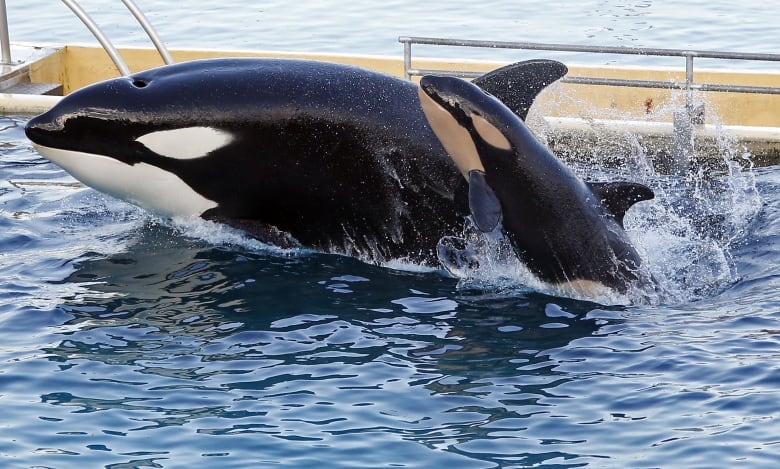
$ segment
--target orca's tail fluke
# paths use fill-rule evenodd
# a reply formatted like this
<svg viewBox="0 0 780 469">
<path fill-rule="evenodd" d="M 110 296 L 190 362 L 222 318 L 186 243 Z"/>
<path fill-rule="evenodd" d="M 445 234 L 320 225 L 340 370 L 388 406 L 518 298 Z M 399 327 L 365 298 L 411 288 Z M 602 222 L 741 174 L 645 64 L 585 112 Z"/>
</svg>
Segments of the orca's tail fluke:
<svg viewBox="0 0 780 469">
<path fill-rule="evenodd" d="M 531 106 L 539 93 L 549 85 L 566 75 L 568 68 L 562 63 L 552 60 L 539 59 L 514 63 L 494 70 L 473 80 L 476 85 L 501 101 L 524 121 Z"/>
</svg>

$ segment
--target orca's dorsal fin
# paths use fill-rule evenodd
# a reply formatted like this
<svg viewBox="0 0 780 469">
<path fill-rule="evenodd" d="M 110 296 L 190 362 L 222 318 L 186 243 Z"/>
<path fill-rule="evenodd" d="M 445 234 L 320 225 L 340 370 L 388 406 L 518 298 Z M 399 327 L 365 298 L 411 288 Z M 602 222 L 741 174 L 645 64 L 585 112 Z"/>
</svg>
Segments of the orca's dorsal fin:
<svg viewBox="0 0 780 469">
<path fill-rule="evenodd" d="M 468 193 L 469 207 L 472 218 L 480 231 L 484 233 L 490 233 L 499 225 L 502 219 L 502 210 L 500 202 L 497 196 L 493 190 L 487 183 L 484 172 L 477 170 L 471 170 L 469 173 L 469 189 Z"/>
<path fill-rule="evenodd" d="M 626 182 L 608 182 L 606 183 L 588 183 L 591 189 L 601 200 L 603 206 L 615 219 L 620 226 L 623 227 L 623 221 L 626 211 L 637 202 L 647 200 L 653 199 L 655 195 L 651 188 L 643 184 Z"/>
<path fill-rule="evenodd" d="M 510 109 L 524 121 L 530 108 L 538 94 L 547 86 L 565 76 L 568 70 L 565 65 L 557 61 L 540 59 L 514 63 L 494 70 L 473 80 L 475 84 L 501 101 Z"/>
</svg>

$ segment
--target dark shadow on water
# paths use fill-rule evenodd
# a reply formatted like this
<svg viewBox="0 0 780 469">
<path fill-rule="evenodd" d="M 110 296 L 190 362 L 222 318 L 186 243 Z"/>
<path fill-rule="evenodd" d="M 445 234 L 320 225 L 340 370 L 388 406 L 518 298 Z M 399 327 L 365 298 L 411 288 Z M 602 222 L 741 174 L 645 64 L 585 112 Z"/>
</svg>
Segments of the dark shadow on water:
<svg viewBox="0 0 780 469">
<path fill-rule="evenodd" d="M 605 307 L 592 303 L 529 292 L 512 295 L 474 290 L 458 291 L 457 281 L 438 272 L 399 270 L 369 265 L 349 257 L 311 253 L 263 253 L 239 247 L 216 246 L 184 237 L 164 225 L 151 224 L 144 228 L 128 251 L 106 258 L 98 255 L 79 261 L 76 270 L 62 282 L 82 284 L 84 292 L 62 304 L 62 308 L 74 315 L 73 323 L 84 321 L 104 325 L 100 320 L 121 322 L 135 320 L 211 340 L 221 336 L 218 328 L 207 333 L 201 328 L 187 325 L 209 320 L 215 324 L 241 322 L 240 330 L 263 330 L 300 315 L 323 315 L 364 324 L 405 316 L 424 322 L 452 327 L 451 334 L 474 342 L 493 341 L 499 349 L 535 348 L 541 350 L 564 346 L 571 340 L 592 334 L 599 327 L 585 317 L 588 312 Z M 509 346 L 503 343 L 504 337 L 512 337 Z"/>
</svg>

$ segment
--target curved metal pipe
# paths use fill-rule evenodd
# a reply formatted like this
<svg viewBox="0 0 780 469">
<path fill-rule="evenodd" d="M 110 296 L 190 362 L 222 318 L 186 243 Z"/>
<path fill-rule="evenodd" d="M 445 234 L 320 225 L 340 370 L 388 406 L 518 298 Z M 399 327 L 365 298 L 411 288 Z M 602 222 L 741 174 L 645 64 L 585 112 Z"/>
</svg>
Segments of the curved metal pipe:
<svg viewBox="0 0 780 469">
<path fill-rule="evenodd" d="M 99 27 L 75 0 L 62 0 L 88 28 L 100 43 L 122 75 L 127 76 L 131 74 L 130 69 L 122 58 L 118 51 L 102 31 Z"/>
<path fill-rule="evenodd" d="M 165 63 L 169 65 L 174 63 L 173 58 L 155 30 L 144 14 L 133 0 L 121 0 L 140 24 L 151 40 Z"/>
</svg>

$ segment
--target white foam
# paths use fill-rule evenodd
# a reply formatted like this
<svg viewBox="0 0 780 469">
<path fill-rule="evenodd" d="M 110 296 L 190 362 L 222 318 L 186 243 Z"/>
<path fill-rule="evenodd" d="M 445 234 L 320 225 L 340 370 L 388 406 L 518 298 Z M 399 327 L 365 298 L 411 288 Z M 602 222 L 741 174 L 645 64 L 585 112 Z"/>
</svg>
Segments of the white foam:
<svg viewBox="0 0 780 469">
<path fill-rule="evenodd" d="M 399 259 L 392 259 L 381 264 L 383 267 L 395 270 L 417 273 L 430 273 L 440 271 L 441 269 L 437 267 L 433 267 L 414 262 L 405 258 Z"/>
<path fill-rule="evenodd" d="M 296 255 L 311 252 L 301 248 L 284 248 L 259 241 L 240 229 L 194 216 L 175 217 L 171 220 L 174 228 L 184 235 L 192 238 L 201 240 L 213 245 L 234 246 L 254 251 L 271 253 L 277 255 Z"/>
</svg>

